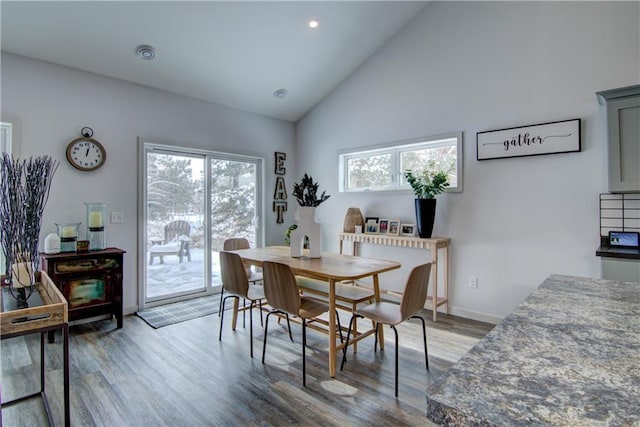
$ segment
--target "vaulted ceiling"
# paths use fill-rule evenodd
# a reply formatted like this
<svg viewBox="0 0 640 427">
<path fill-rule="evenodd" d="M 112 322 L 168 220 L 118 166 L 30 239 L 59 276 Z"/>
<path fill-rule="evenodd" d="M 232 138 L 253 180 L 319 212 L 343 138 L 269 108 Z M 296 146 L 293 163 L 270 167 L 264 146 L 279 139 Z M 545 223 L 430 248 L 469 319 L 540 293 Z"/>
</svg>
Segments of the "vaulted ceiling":
<svg viewBox="0 0 640 427">
<path fill-rule="evenodd" d="M 370 1 L 283 2 L 205 1 L 4 1 L 0 2 L 2 51 L 21 55 L 128 81 L 287 121 L 296 122 L 422 10 L 426 2 Z M 146 61 L 135 55 L 138 45 L 149 45 L 155 47 L 155 59 Z M 278 99 L 273 93 L 284 88 L 287 96 Z M 312 30 L 307 23 L 317 19 L 318 27 Z"/>
</svg>

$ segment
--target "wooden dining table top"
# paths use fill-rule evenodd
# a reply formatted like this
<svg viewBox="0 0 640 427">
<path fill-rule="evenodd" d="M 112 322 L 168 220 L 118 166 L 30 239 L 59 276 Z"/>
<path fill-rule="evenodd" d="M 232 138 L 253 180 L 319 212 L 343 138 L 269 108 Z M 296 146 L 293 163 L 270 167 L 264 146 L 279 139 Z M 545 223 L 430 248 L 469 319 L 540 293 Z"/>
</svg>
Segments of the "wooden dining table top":
<svg viewBox="0 0 640 427">
<path fill-rule="evenodd" d="M 400 268 L 401 264 L 399 262 L 354 256 L 328 252 L 322 252 L 321 258 L 311 258 L 307 256 L 296 258 L 290 256 L 290 248 L 286 246 L 266 246 L 268 247 L 244 249 L 231 251 L 240 255 L 244 260 L 253 265 L 261 266 L 264 261 L 278 262 L 288 264 L 296 274 L 328 281 L 356 280 L 369 276 Z"/>
</svg>

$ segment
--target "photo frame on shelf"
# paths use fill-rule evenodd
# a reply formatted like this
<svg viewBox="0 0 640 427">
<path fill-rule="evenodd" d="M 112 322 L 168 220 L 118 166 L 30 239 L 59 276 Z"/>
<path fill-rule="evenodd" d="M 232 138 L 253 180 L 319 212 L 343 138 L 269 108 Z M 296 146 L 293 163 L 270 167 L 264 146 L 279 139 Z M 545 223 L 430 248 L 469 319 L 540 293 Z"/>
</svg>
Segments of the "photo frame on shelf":
<svg viewBox="0 0 640 427">
<path fill-rule="evenodd" d="M 365 233 L 368 234 L 377 234 L 379 231 L 379 227 L 377 222 L 376 222 L 370 221 L 372 222 L 367 222 L 365 225 Z"/>
<path fill-rule="evenodd" d="M 406 223 L 400 225 L 400 234 L 403 236 L 408 236 L 410 237 L 415 236 L 415 224 L 406 224 Z"/>
<path fill-rule="evenodd" d="M 398 220 L 389 220 L 387 230 L 387 234 L 392 235 L 399 235 L 400 229 L 400 221 Z"/>
<path fill-rule="evenodd" d="M 379 233 L 382 234 L 387 234 L 388 232 L 389 219 L 380 219 L 378 223 L 379 229 Z"/>
<path fill-rule="evenodd" d="M 373 222 L 377 224 L 379 220 L 379 217 L 366 217 L 365 220 L 365 224 L 370 223 L 368 222 Z"/>
</svg>

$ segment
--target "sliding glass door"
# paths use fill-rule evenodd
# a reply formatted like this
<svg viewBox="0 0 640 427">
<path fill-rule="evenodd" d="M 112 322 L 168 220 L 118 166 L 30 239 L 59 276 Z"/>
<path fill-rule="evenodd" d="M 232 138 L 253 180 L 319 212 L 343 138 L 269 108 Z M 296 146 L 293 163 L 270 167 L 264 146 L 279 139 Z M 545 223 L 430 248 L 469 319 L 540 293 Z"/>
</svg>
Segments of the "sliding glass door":
<svg viewBox="0 0 640 427">
<path fill-rule="evenodd" d="M 216 292 L 221 287 L 218 254 L 225 239 L 233 237 L 245 237 L 252 246 L 260 243 L 259 220 L 261 213 L 261 159 L 147 143 L 143 143 L 142 151 L 144 176 L 142 180 L 144 199 L 142 206 L 144 213 L 144 221 L 141 249 L 144 253 L 140 257 L 144 262 L 142 278 L 142 307 L 156 305 Z"/>
</svg>

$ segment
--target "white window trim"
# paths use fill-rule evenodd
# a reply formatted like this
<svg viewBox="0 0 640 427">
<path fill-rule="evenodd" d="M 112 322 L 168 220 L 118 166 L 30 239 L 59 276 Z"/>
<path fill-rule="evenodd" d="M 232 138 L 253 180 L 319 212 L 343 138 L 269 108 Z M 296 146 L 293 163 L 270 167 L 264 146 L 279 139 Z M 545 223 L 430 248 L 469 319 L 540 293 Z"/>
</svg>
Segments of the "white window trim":
<svg viewBox="0 0 640 427">
<path fill-rule="evenodd" d="M 456 138 L 456 149 L 457 157 L 456 161 L 457 177 L 457 186 L 447 188 L 446 192 L 463 192 L 463 131 L 442 134 L 433 136 L 429 136 L 362 147 L 355 149 L 342 150 L 338 151 L 339 176 L 339 192 L 347 192 L 351 193 L 364 192 L 409 191 L 412 191 L 404 179 L 403 172 L 399 170 L 399 156 L 397 154 L 407 150 L 412 145 L 428 144 L 429 142 L 433 142 L 433 148 L 444 145 L 439 141 Z M 394 171 L 392 178 L 393 187 L 382 189 L 363 189 L 347 190 L 347 175 L 345 158 L 354 155 L 363 155 L 370 154 L 377 151 L 395 151 L 394 156 L 392 160 Z"/>
</svg>

